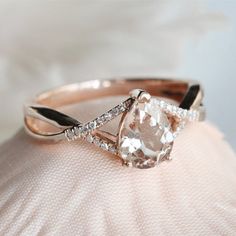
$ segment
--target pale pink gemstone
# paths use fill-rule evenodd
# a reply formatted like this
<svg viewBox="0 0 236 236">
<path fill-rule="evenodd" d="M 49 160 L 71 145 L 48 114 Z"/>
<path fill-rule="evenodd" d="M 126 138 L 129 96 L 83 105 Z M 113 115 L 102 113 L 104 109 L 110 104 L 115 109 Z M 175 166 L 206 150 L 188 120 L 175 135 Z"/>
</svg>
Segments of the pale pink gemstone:
<svg viewBox="0 0 236 236">
<path fill-rule="evenodd" d="M 135 101 L 132 106 L 130 110 L 126 115 L 123 120 L 120 131 L 119 136 L 118 144 L 119 154 L 127 165 L 139 168 L 150 168 L 155 166 L 158 162 L 158 161 L 164 157 L 168 158 L 173 144 L 173 131 L 172 133 L 170 122 L 167 116 L 160 108 L 157 104 L 157 99 L 151 97 L 150 101 L 145 102 L 141 102 Z"/>
</svg>

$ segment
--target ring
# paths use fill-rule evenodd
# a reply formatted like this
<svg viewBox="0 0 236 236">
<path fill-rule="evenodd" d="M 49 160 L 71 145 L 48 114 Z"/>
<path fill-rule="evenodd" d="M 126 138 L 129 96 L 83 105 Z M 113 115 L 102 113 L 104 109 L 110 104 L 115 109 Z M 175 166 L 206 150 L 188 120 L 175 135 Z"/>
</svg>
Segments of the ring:
<svg viewBox="0 0 236 236">
<path fill-rule="evenodd" d="M 172 159 L 171 152 L 175 139 L 187 123 L 205 120 L 205 110 L 202 103 L 203 97 L 203 90 L 199 83 L 194 81 L 154 78 L 130 78 L 128 79 L 118 79 L 96 80 L 89 81 L 66 85 L 40 94 L 32 101 L 25 104 L 24 109 L 24 124 L 26 132 L 32 137 L 44 140 L 51 140 L 55 141 L 64 140 L 73 141 L 77 139 L 83 139 L 119 157 L 124 165 L 144 169 L 154 167 L 163 161 Z M 57 110 L 63 106 L 73 104 L 84 101 L 111 96 L 124 96 L 128 96 L 124 100 L 99 116 L 84 123 Z M 120 117 L 118 131 L 115 135 L 102 129 L 102 127 L 116 117 Z M 47 126 L 41 124 L 46 122 Z"/>
</svg>

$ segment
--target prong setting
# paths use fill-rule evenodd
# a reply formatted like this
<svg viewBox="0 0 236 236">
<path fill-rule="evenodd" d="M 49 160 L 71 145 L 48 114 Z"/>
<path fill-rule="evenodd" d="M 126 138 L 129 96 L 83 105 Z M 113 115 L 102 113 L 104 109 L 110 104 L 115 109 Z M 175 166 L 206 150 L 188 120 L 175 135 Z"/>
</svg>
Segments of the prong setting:
<svg viewBox="0 0 236 236">
<path fill-rule="evenodd" d="M 140 102 L 146 102 L 150 101 L 151 97 L 151 95 L 147 92 L 141 89 L 133 89 L 135 90 L 131 90 L 130 93 L 129 93 L 132 98 L 136 99 Z"/>
</svg>

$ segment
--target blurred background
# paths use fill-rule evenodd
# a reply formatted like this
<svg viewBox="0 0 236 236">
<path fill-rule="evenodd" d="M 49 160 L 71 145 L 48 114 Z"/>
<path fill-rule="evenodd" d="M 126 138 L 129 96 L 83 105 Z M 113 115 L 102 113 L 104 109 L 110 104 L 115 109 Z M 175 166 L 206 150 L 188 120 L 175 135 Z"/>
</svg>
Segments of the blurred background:
<svg viewBox="0 0 236 236">
<path fill-rule="evenodd" d="M 202 83 L 205 89 L 205 102 L 208 113 L 208 119 L 218 126 L 232 146 L 236 149 L 236 106 L 235 91 L 236 81 L 235 76 L 236 42 L 236 0 L 155 0 L 123 0 L 53 1 L 48 0 L 32 1 L 0 0 L 0 138 L 1 142 L 12 136 L 23 124 L 22 106 L 25 100 L 43 90 L 63 84 L 83 80 L 122 76 L 171 76 L 197 79 Z"/>
</svg>

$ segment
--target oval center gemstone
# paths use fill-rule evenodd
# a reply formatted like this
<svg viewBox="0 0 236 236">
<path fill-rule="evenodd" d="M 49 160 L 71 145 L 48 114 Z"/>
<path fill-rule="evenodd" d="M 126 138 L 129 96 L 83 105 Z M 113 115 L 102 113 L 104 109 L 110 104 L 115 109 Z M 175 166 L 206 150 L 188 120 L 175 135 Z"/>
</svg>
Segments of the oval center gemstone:
<svg viewBox="0 0 236 236">
<path fill-rule="evenodd" d="M 136 100 L 133 104 L 131 108 L 127 113 L 124 118 L 121 125 L 118 142 L 119 154 L 127 165 L 139 168 L 149 168 L 153 167 L 157 164 L 159 160 L 169 155 L 173 144 L 173 134 L 170 122 L 166 114 L 161 110 L 157 104 L 157 99 L 152 98 L 148 101 L 142 102 Z"/>
</svg>

